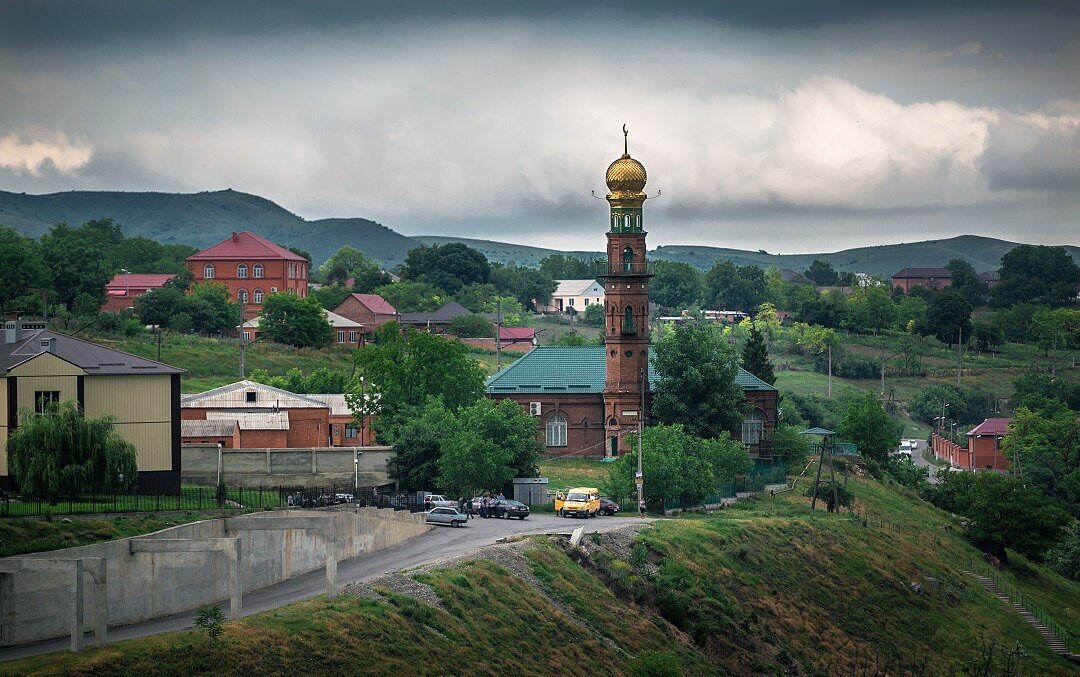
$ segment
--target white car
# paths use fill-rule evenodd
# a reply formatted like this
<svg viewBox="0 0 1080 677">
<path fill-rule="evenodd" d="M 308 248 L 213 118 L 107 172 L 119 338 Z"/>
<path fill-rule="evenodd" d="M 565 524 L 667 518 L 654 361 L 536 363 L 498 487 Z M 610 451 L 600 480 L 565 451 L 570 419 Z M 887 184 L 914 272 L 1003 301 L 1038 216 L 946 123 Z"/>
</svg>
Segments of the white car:
<svg viewBox="0 0 1080 677">
<path fill-rule="evenodd" d="M 455 508 L 458 506 L 458 502 L 447 498 L 444 495 L 426 495 L 424 499 L 425 506 L 430 508 L 439 507 L 448 507 Z"/>
<path fill-rule="evenodd" d="M 458 527 L 465 523 L 468 519 L 466 515 L 451 507 L 436 507 L 426 512 L 426 522 L 434 524 L 448 524 L 454 527 Z"/>
</svg>

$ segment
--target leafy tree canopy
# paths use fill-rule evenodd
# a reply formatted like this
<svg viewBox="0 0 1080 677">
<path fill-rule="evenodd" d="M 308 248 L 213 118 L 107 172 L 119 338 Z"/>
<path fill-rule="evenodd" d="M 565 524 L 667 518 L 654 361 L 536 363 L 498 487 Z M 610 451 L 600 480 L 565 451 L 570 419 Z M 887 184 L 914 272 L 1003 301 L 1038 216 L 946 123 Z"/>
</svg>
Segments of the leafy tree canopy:
<svg viewBox="0 0 1080 677">
<path fill-rule="evenodd" d="M 401 277 L 405 280 L 429 283 L 451 295 L 457 293 L 463 286 L 473 283 L 488 283 L 491 277 L 491 267 L 486 258 L 482 253 L 461 243 L 451 243 L 443 245 L 422 246 L 409 251 L 401 270 Z"/>
<path fill-rule="evenodd" d="M 809 268 L 804 272 L 804 276 L 810 280 L 816 285 L 821 286 L 837 286 L 840 282 L 840 276 L 833 268 L 831 263 L 815 259 Z"/>
<path fill-rule="evenodd" d="M 1077 419 L 1077 412 L 1061 406 L 1036 412 L 1022 405 L 1013 415 L 1001 445 L 1002 453 L 1014 463 L 1018 461 L 1024 480 L 1041 490 L 1071 512 L 1074 517 L 1080 518 L 1080 423 Z"/>
<path fill-rule="evenodd" d="M 677 327 L 656 343 L 653 368 L 661 375 L 655 388 L 652 412 L 658 422 L 666 424 L 682 424 L 690 435 L 706 438 L 718 437 L 739 430 L 745 405 L 742 391 L 736 382 L 738 359 L 733 346 L 721 338 L 715 325 L 704 323 L 689 323 Z"/>
<path fill-rule="evenodd" d="M 325 261 L 319 269 L 319 274 L 326 283 L 343 287 L 348 287 L 347 281 L 353 279 L 352 290 L 359 293 L 369 293 L 376 288 L 391 282 L 390 276 L 383 270 L 378 262 L 368 257 L 361 250 L 346 244 L 340 248 Z"/>
<path fill-rule="evenodd" d="M 23 493 L 51 500 L 80 493 L 118 491 L 128 491 L 138 479 L 135 447 L 115 432 L 111 417 L 86 419 L 73 402 L 66 402 L 52 408 L 42 416 L 30 411 L 20 411 L 20 425 L 10 433 L 7 443 L 10 473 Z"/>
<path fill-rule="evenodd" d="M 443 440 L 438 464 L 440 488 L 454 496 L 472 496 L 483 490 L 499 490 L 515 477 L 533 477 L 538 473 L 537 460 L 540 449 L 535 419 L 524 411 L 520 405 L 510 400 L 495 401 L 484 398 L 460 410 L 455 417 L 455 423 Z"/>
<path fill-rule="evenodd" d="M 436 310 L 447 302 L 449 298 L 443 291 L 431 284 L 423 282 L 400 281 L 378 287 L 372 292 L 387 300 L 398 312 L 428 312 Z"/>
<path fill-rule="evenodd" d="M 516 266 L 493 266 L 491 276 L 491 280 L 500 294 L 514 297 L 524 308 L 536 310 L 536 302 L 547 303 L 558 286 L 549 273 L 541 269 L 535 269 Z"/>
<path fill-rule="evenodd" d="M 946 289 L 936 294 L 928 307 L 926 322 L 920 333 L 934 336 L 944 343 L 954 345 L 963 335 L 965 342 L 972 334 L 971 314 L 972 306 L 957 292 Z"/>
<path fill-rule="evenodd" d="M 448 333 L 463 338 L 493 338 L 495 334 L 494 324 L 483 315 L 471 313 L 453 319 L 449 324 L 448 329 Z"/>
<path fill-rule="evenodd" d="M 989 289 L 987 283 L 978 278 L 978 274 L 969 262 L 960 258 L 950 260 L 945 268 L 949 270 L 952 276 L 952 281 L 949 288 L 958 293 L 970 304 L 974 306 L 983 304 L 988 295 Z"/>
<path fill-rule="evenodd" d="M 344 394 L 352 391 L 355 386 L 355 377 L 345 372 L 331 370 L 323 367 L 319 367 L 309 372 L 303 372 L 297 368 L 290 369 L 284 376 L 272 376 L 265 370 L 253 370 L 248 376 L 249 380 L 285 390 L 294 393 Z"/>
<path fill-rule="evenodd" d="M 290 292 L 281 292 L 267 296 L 263 305 L 259 328 L 261 335 L 274 342 L 300 347 L 322 347 L 328 345 L 333 339 L 333 330 L 327 319 L 325 310 L 315 297 L 301 298 Z"/>
<path fill-rule="evenodd" d="M 752 325 L 749 329 L 749 335 L 742 352 L 742 365 L 743 369 L 769 384 L 774 386 L 776 379 L 772 363 L 769 359 L 768 352 L 763 336 Z"/>
<path fill-rule="evenodd" d="M 697 268 L 687 263 L 663 260 L 657 260 L 654 264 L 654 276 L 650 282 L 650 299 L 664 308 L 684 309 L 697 304 L 701 299 L 705 286 L 704 274 Z"/>
<path fill-rule="evenodd" d="M 586 279 L 596 275 L 596 267 L 593 262 L 566 255 L 549 255 L 540 261 L 540 270 L 554 280 L 567 279 Z"/>
<path fill-rule="evenodd" d="M 393 447 L 396 455 L 388 461 L 389 477 L 400 483 L 403 488 L 411 490 L 431 490 L 439 483 L 439 462 L 442 446 L 456 425 L 455 417 L 438 398 L 432 398 L 411 417 L 383 432 L 380 427 L 380 441 Z"/>
<path fill-rule="evenodd" d="M 42 290 L 47 289 L 50 282 L 49 275 L 42 256 L 41 248 L 35 240 L 23 236 L 11 227 L 0 226 L 0 269 L 3 273 L 0 277 L 0 309 L 24 311 L 29 304 L 27 297 L 36 295 Z"/>
<path fill-rule="evenodd" d="M 765 277 L 761 268 L 754 266 L 739 267 L 727 260 L 715 264 L 705 275 L 705 305 L 720 310 L 750 310 L 758 307 L 765 299 Z"/>
<path fill-rule="evenodd" d="M 876 397 L 870 392 L 850 398 L 836 432 L 842 440 L 855 443 L 858 447 L 860 455 L 883 464 L 887 462 L 892 451 L 898 447 L 900 436 L 900 428 L 888 415 Z"/>
<path fill-rule="evenodd" d="M 1080 281 L 1080 269 L 1063 247 L 1032 245 L 1021 245 L 1003 255 L 999 282 L 993 290 L 993 302 L 996 307 L 1007 307 L 1019 303 L 1034 303 L 1061 306 L 1069 304 L 1075 299 Z"/>
</svg>

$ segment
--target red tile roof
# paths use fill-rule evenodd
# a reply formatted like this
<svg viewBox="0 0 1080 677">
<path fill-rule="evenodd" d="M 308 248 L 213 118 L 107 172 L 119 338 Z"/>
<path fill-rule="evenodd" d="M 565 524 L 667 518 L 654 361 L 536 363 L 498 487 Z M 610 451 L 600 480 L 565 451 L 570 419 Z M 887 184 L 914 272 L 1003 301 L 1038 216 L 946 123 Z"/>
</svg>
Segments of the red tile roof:
<svg viewBox="0 0 1080 677">
<path fill-rule="evenodd" d="M 245 231 L 238 233 L 234 233 L 231 237 L 192 256 L 186 260 L 190 261 L 231 259 L 283 259 L 293 261 L 306 261 L 306 259 L 249 231 Z"/>
<path fill-rule="evenodd" d="M 167 281 L 175 277 L 175 274 L 129 274 L 119 273 L 106 285 L 106 290 L 117 290 L 122 291 L 128 288 L 137 289 L 150 289 L 159 288 L 164 285 Z"/>
<path fill-rule="evenodd" d="M 355 293 L 351 295 L 359 301 L 375 314 L 394 315 L 397 313 L 396 309 L 382 297 L 376 294 L 365 294 Z"/>
<path fill-rule="evenodd" d="M 945 268 L 905 268 L 892 275 L 893 279 L 903 278 L 918 279 L 926 279 L 930 278 L 941 279 L 951 279 L 952 276 L 951 271 Z"/>
<path fill-rule="evenodd" d="M 968 432 L 968 435 L 977 436 L 1004 436 L 1008 425 L 1011 419 L 1009 418 L 989 418 Z"/>
<path fill-rule="evenodd" d="M 535 336 L 535 329 L 531 327 L 502 327 L 500 333 L 500 338 L 504 341 L 532 341 Z"/>
</svg>

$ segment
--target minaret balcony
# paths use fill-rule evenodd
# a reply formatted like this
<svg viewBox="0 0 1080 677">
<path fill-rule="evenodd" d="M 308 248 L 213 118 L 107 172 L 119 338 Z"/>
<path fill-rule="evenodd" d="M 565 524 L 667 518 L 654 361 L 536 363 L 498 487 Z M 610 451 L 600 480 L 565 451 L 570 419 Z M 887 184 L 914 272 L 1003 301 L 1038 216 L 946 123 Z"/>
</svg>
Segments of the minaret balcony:
<svg viewBox="0 0 1080 677">
<path fill-rule="evenodd" d="M 654 266 L 652 261 L 637 261 L 629 262 L 607 261 L 601 261 L 596 263 L 591 272 L 594 276 L 601 277 L 636 276 L 649 276 L 653 275 Z"/>
</svg>

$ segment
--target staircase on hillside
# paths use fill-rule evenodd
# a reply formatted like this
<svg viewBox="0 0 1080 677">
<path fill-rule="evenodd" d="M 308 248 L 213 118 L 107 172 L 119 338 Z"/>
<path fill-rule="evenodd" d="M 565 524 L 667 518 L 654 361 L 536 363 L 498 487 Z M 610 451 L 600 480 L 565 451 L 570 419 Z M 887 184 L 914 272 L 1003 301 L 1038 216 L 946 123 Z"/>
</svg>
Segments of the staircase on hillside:
<svg viewBox="0 0 1080 677">
<path fill-rule="evenodd" d="M 1080 662 L 1080 655 L 1072 652 L 1066 640 L 1056 634 L 1031 611 L 1020 602 L 1012 599 L 1002 591 L 997 582 L 993 578 L 970 573 L 976 578 L 992 593 L 1003 602 L 1012 608 L 1041 634 L 1047 643 L 1050 649 L 1056 653 L 1076 662 Z"/>
</svg>

